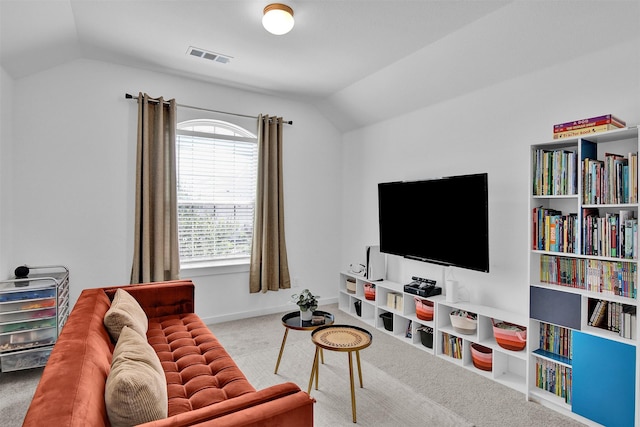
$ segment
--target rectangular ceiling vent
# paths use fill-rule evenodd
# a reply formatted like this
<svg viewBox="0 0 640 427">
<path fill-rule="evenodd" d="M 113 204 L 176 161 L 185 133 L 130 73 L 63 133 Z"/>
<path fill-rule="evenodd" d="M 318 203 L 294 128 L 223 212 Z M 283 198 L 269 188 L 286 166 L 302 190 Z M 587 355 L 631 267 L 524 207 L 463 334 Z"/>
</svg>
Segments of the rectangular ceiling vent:
<svg viewBox="0 0 640 427">
<path fill-rule="evenodd" d="M 193 56 L 220 63 L 224 64 L 229 63 L 232 57 L 225 55 L 190 46 L 187 51 L 187 55 Z"/>
</svg>

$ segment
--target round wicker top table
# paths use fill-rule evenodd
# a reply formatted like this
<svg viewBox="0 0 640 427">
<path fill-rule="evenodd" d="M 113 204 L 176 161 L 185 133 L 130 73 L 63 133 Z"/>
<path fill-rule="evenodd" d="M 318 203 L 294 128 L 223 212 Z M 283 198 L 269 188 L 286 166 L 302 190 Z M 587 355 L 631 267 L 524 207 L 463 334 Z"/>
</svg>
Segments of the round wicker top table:
<svg viewBox="0 0 640 427">
<path fill-rule="evenodd" d="M 355 326 L 345 325 L 333 325 L 330 327 L 326 327 L 317 328 L 312 334 L 312 340 L 314 344 L 324 349 L 335 351 L 354 351 L 363 349 L 369 346 L 372 340 L 372 335 L 364 329 Z"/>
<path fill-rule="evenodd" d="M 313 312 L 313 317 L 318 317 L 322 316 L 324 319 L 324 323 L 314 324 L 313 319 L 307 321 L 301 319 L 299 310 L 285 314 L 282 318 L 282 324 L 285 328 L 282 342 L 274 373 L 277 374 L 285 346 L 288 333 L 290 329 L 303 331 L 312 330 L 327 325 L 332 325 L 334 322 L 334 315 L 325 311 L 317 310 Z"/>
<path fill-rule="evenodd" d="M 352 414 L 353 422 L 356 423 L 356 405 L 353 368 L 352 353 L 356 353 L 358 372 L 361 389 L 363 385 L 359 351 L 370 346 L 372 342 L 372 337 L 371 333 L 364 329 L 356 326 L 348 325 L 328 325 L 317 328 L 311 334 L 312 342 L 316 345 L 316 350 L 309 382 L 308 392 L 309 394 L 315 377 L 315 389 L 318 390 L 318 381 L 319 373 L 318 356 L 323 349 L 331 351 L 344 352 L 348 352 L 349 369 L 351 392 Z"/>
</svg>

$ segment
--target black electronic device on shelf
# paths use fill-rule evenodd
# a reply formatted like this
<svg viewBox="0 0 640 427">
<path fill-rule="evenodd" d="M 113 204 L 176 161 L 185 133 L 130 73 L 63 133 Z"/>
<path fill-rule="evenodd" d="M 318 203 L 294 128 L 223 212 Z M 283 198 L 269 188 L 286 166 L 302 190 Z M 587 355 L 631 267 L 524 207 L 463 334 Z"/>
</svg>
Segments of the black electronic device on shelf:
<svg viewBox="0 0 640 427">
<path fill-rule="evenodd" d="M 427 279 L 413 276 L 411 283 L 404 286 L 404 291 L 418 296 L 424 297 L 428 297 L 442 294 L 442 287 L 435 286 L 436 282 L 435 280 Z"/>
</svg>

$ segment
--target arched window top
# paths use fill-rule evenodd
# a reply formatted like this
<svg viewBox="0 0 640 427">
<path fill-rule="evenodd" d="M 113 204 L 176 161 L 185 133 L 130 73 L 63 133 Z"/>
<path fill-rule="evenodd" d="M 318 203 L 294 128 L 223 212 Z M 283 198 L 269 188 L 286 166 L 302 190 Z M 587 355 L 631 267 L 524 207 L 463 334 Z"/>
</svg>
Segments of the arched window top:
<svg viewBox="0 0 640 427">
<path fill-rule="evenodd" d="M 195 119 L 181 122 L 177 124 L 177 129 L 179 130 L 203 133 L 214 135 L 220 135 L 255 139 L 258 137 L 254 134 L 241 127 L 231 123 L 219 120 L 209 119 Z"/>
<path fill-rule="evenodd" d="M 180 261 L 183 268 L 216 265 L 235 265 L 249 262 L 251 251 L 256 193 L 258 145 L 256 136 L 242 127 L 224 121 L 208 119 L 197 119 L 180 122 L 177 126 L 176 137 L 178 218 L 178 226 Z"/>
</svg>

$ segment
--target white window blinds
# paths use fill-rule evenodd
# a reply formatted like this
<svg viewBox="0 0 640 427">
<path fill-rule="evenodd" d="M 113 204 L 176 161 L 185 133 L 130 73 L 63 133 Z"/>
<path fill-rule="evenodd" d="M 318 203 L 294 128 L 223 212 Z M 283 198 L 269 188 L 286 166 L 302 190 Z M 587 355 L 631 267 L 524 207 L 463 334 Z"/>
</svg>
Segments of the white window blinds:
<svg viewBox="0 0 640 427">
<path fill-rule="evenodd" d="M 228 259 L 249 257 L 251 249 L 254 213 L 258 150 L 256 138 L 248 132 L 238 132 L 238 129 L 226 128 L 218 122 L 215 127 L 189 126 L 192 130 L 178 129 L 177 136 L 178 226 L 180 259 L 182 263 L 205 261 L 216 261 Z M 210 129 L 216 132 L 210 134 L 201 131 Z"/>
</svg>

